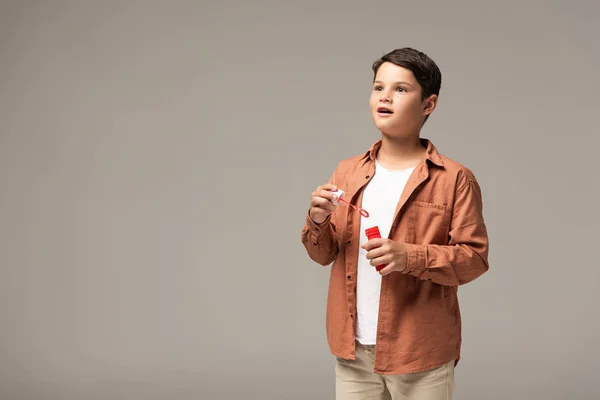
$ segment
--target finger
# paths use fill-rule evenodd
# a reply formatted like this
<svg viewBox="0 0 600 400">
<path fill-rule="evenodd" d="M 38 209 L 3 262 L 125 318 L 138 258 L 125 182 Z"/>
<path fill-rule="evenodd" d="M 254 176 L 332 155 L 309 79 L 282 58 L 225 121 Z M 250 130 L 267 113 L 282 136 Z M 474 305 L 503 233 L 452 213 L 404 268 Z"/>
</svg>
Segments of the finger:
<svg viewBox="0 0 600 400">
<path fill-rule="evenodd" d="M 328 190 L 323 189 L 316 192 L 316 196 L 319 197 L 329 200 L 332 200 L 334 196 L 334 194 L 333 192 Z"/>
<path fill-rule="evenodd" d="M 331 208 L 327 208 L 330 206 L 325 206 L 321 207 L 317 206 L 315 206 L 311 208 L 316 212 L 320 213 L 323 215 L 328 215 L 333 213 L 333 211 Z"/>
<path fill-rule="evenodd" d="M 379 271 L 380 275 L 383 276 L 387 275 L 393 272 L 394 272 L 395 268 L 393 263 L 391 263 Z"/>
<path fill-rule="evenodd" d="M 386 255 L 378 257 L 370 260 L 370 265 L 374 267 L 378 266 L 379 265 L 384 265 L 388 264 L 388 265 L 393 261 Z"/>
<path fill-rule="evenodd" d="M 318 192 L 322 190 L 330 191 L 335 191 L 337 190 L 337 186 L 329 183 L 317 187 L 316 192 Z"/>
<path fill-rule="evenodd" d="M 314 207 L 329 211 L 333 211 L 334 210 L 336 206 L 328 200 L 318 197 L 314 197 L 311 202 L 311 206 Z"/>
<path fill-rule="evenodd" d="M 367 252 L 366 257 L 368 260 L 372 260 L 382 256 L 386 254 L 386 253 L 383 247 L 377 247 Z"/>
<path fill-rule="evenodd" d="M 318 189 L 314 191 L 311 195 L 311 197 L 320 197 L 327 200 L 331 200 L 335 197 L 337 197 L 332 191 L 318 188 Z"/>
<path fill-rule="evenodd" d="M 369 251 L 376 248 L 380 247 L 385 244 L 388 239 L 382 238 L 373 238 L 375 239 L 371 239 L 366 243 L 362 246 L 361 246 L 364 250 Z"/>
<path fill-rule="evenodd" d="M 311 205 L 323 207 L 327 207 L 327 208 L 331 207 L 332 209 L 336 207 L 335 206 L 332 202 L 327 199 L 318 196 L 314 196 L 311 201 Z"/>
</svg>

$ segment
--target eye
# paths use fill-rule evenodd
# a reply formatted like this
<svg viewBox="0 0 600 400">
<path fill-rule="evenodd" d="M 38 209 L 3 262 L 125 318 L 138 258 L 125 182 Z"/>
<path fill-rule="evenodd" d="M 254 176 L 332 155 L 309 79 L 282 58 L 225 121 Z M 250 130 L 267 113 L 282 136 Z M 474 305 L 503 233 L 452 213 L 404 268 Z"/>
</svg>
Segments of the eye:
<svg viewBox="0 0 600 400">
<path fill-rule="evenodd" d="M 376 91 L 381 91 L 382 89 L 382 87 L 380 86 L 375 86 L 374 89 Z"/>
<path fill-rule="evenodd" d="M 406 92 L 406 89 L 402 87 L 398 87 L 397 86 L 396 91 L 401 92 Z"/>
</svg>

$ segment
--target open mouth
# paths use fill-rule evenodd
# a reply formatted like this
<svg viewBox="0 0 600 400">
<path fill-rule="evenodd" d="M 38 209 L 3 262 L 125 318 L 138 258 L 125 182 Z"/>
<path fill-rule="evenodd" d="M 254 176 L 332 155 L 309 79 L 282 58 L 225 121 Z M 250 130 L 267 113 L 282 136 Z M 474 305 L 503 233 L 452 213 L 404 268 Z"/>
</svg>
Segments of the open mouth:
<svg viewBox="0 0 600 400">
<path fill-rule="evenodd" d="M 377 112 L 381 114 L 393 114 L 393 113 L 390 109 L 383 107 L 379 107 L 378 109 L 377 107 Z"/>
</svg>

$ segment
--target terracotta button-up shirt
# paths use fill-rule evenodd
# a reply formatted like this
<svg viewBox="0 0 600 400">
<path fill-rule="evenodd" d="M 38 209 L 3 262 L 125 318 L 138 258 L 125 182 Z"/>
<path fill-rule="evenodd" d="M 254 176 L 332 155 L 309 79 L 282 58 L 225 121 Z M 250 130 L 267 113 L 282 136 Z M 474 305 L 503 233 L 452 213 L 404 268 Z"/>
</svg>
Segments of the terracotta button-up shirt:
<svg viewBox="0 0 600 400">
<path fill-rule="evenodd" d="M 382 276 L 374 372 L 382 374 L 402 374 L 423 371 L 452 360 L 459 361 L 461 344 L 461 319 L 457 295 L 458 286 L 470 282 L 488 270 L 488 239 L 482 211 L 482 197 L 479 184 L 470 170 L 440 154 L 428 139 L 420 139 L 427 149 L 426 159 L 415 168 L 399 200 L 389 238 L 406 244 L 408 251 L 408 262 L 404 272 L 395 272 Z M 333 355 L 346 359 L 355 359 L 356 294 L 359 236 L 365 227 L 361 227 L 361 214 L 342 203 L 322 224 L 315 224 L 307 214 L 301 236 L 302 242 L 310 258 L 321 265 L 331 265 L 326 316 L 327 341 Z M 381 145 L 379 140 L 366 153 L 341 161 L 328 181 L 346 192 L 343 198 L 360 207 L 364 188 L 375 173 L 374 162 L 376 154 Z"/>
</svg>

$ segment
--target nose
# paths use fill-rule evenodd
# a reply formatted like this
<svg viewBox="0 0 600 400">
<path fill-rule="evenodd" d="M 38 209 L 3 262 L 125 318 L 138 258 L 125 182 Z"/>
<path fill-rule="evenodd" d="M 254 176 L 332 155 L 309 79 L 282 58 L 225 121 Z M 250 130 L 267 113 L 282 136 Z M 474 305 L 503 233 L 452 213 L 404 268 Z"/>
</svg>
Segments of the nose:
<svg viewBox="0 0 600 400">
<path fill-rule="evenodd" d="M 383 102 L 389 103 L 390 102 L 390 98 L 389 94 L 385 91 L 381 91 L 380 97 L 380 101 Z"/>
</svg>

